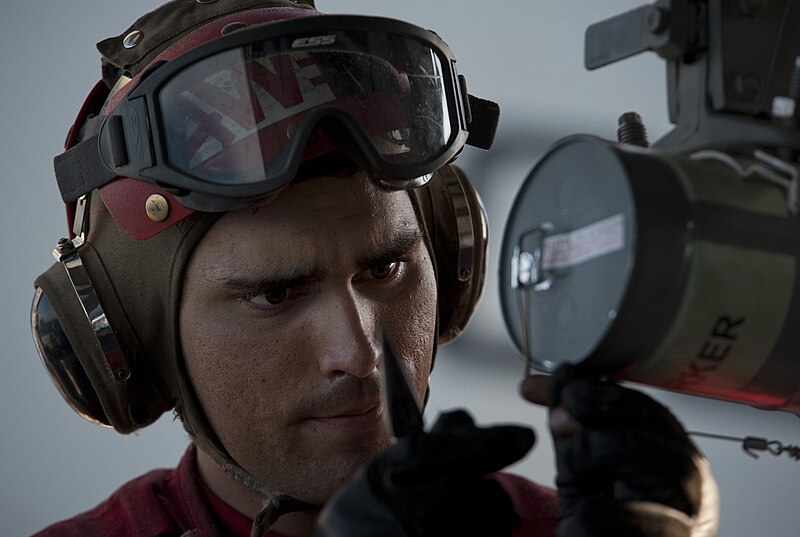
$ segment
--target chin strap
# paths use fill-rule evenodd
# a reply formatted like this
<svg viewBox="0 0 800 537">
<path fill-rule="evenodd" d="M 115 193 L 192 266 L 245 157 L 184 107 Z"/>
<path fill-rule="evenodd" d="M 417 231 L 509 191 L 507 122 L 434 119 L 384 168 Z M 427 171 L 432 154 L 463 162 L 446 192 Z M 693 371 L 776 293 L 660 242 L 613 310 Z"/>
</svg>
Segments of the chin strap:
<svg viewBox="0 0 800 537">
<path fill-rule="evenodd" d="M 261 509 L 254 519 L 250 537 L 262 537 L 273 526 L 277 519 L 286 514 L 293 512 L 316 510 L 321 509 L 321 506 L 309 504 L 283 494 L 271 495 L 265 497 Z"/>
<path fill-rule="evenodd" d="M 261 494 L 263 498 L 262 507 L 254 519 L 251 531 L 251 537 L 262 537 L 273 526 L 276 520 L 287 513 L 316 510 L 320 510 L 322 506 L 308 503 L 294 498 L 286 494 L 277 491 L 260 481 L 254 476 L 239 466 L 230 461 L 226 461 L 222 466 L 224 472 L 243 484 Z"/>
</svg>

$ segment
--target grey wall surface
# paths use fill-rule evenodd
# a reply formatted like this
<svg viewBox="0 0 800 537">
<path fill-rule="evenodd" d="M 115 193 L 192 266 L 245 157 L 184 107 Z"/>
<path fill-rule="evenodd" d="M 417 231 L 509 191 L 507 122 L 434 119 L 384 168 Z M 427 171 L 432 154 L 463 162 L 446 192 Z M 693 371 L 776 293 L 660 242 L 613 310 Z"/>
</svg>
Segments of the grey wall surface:
<svg viewBox="0 0 800 537">
<path fill-rule="evenodd" d="M 72 0 L 67 2 L 30 0 L 5 5 L 0 12 L 0 101 L 2 124 L 1 160 L 3 167 L 0 248 L 3 261 L 2 273 L 0 417 L 0 534 L 26 536 L 47 524 L 94 506 L 123 482 L 153 467 L 173 466 L 188 443 L 180 425 L 167 416 L 141 433 L 125 437 L 82 421 L 63 403 L 41 366 L 30 337 L 29 310 L 33 279 L 52 262 L 50 254 L 56 240 L 66 232 L 64 213 L 53 179 L 51 158 L 60 151 L 67 130 L 88 90 L 99 77 L 99 58 L 93 45 L 101 39 L 121 32 L 142 13 L 157 6 L 157 1 Z M 436 30 L 453 48 L 473 93 L 501 102 L 504 113 L 494 152 L 466 151 L 462 159 L 478 185 L 489 213 L 494 245 L 484 300 L 463 339 L 441 350 L 433 377 L 428 421 L 442 408 L 468 407 L 482 423 L 514 421 L 533 424 L 539 432 L 539 445 L 514 470 L 541 482 L 553 483 L 553 463 L 543 410 L 521 402 L 516 392 L 523 368 L 505 334 L 499 315 L 494 277 L 500 233 L 516 189 L 546 145 L 567 134 L 582 131 L 613 138 L 619 113 L 635 109 L 645 117 L 653 139 L 667 130 L 663 64 L 652 55 L 644 55 L 590 74 L 582 70 L 583 31 L 588 24 L 638 5 L 632 0 L 511 0 L 504 2 L 457 0 L 379 2 L 364 0 L 317 0 L 322 11 L 384 15 L 408 20 Z M 734 443 L 699 441 L 710 460 L 723 495 L 723 536 L 798 536 L 800 521 L 796 498 L 800 495 L 799 465 L 784 458 L 749 459 Z M 738 436 L 755 435 L 800 444 L 798 417 L 784 413 L 770 413 L 732 404 L 662 392 L 649 391 L 672 408 L 688 428 Z"/>
</svg>

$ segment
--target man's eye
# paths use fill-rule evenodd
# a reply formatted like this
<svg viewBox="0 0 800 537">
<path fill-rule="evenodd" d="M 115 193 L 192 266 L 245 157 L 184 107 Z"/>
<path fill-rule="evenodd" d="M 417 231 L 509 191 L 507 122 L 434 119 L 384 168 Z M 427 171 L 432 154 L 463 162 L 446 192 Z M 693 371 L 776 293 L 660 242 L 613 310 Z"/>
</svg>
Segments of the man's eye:
<svg viewBox="0 0 800 537">
<path fill-rule="evenodd" d="M 379 280 L 383 280 L 389 278 L 398 269 L 399 264 L 396 262 L 389 263 L 380 265 L 370 268 L 370 274 L 373 279 Z"/>
<path fill-rule="evenodd" d="M 288 297 L 289 291 L 285 289 L 274 290 L 263 292 L 255 295 L 250 298 L 250 302 L 257 306 L 266 307 L 279 305 L 285 301 Z"/>
</svg>

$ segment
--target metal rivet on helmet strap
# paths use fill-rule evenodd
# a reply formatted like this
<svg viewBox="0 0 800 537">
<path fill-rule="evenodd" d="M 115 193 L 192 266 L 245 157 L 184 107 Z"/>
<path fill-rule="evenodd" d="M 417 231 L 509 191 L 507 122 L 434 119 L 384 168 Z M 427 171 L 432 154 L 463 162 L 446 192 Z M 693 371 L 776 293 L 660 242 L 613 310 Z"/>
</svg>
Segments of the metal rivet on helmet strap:
<svg viewBox="0 0 800 537">
<path fill-rule="evenodd" d="M 243 22 L 233 22 L 226 25 L 222 28 L 220 32 L 223 36 L 233 32 L 247 27 L 248 25 Z"/>
<path fill-rule="evenodd" d="M 138 30 L 134 30 L 126 35 L 124 38 L 123 43 L 124 48 L 129 49 L 133 48 L 140 43 L 143 37 L 143 33 Z"/>
<path fill-rule="evenodd" d="M 166 219 L 169 213 L 169 204 L 165 197 L 159 194 L 154 194 L 149 196 L 146 202 L 145 207 L 148 218 L 155 222 L 160 222 Z"/>
</svg>

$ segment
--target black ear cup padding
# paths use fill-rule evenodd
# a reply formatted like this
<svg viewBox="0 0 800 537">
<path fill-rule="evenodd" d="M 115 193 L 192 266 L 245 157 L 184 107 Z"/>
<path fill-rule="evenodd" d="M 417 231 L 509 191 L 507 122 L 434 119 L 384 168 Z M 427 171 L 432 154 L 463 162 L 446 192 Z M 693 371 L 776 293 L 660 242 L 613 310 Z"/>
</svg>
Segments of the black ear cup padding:
<svg viewBox="0 0 800 537">
<path fill-rule="evenodd" d="M 487 270 L 488 229 L 486 213 L 479 195 L 464 170 L 456 166 L 450 166 L 462 191 L 451 196 L 457 218 L 461 221 L 455 231 L 460 235 L 459 270 L 456 286 L 458 291 L 457 306 L 452 315 L 448 331 L 445 333 L 448 337 L 447 341 L 456 337 L 465 329 L 479 303 L 484 289 Z M 464 227 L 465 219 L 468 219 L 470 226 Z M 465 248 L 471 249 L 470 253 L 464 252 Z M 457 199 L 461 195 L 465 196 L 463 200 Z M 464 234 L 469 234 L 469 238 L 465 239 Z M 464 214 L 465 208 L 468 214 Z"/>
<path fill-rule="evenodd" d="M 419 214 L 429 238 L 436 263 L 439 300 L 439 332 L 437 342 L 443 344 L 455 338 L 463 331 L 476 307 L 483 290 L 486 272 L 486 255 L 488 239 L 485 213 L 478 195 L 465 172 L 456 166 L 447 165 L 436 172 L 432 180 L 424 187 L 412 191 Z"/>
<path fill-rule="evenodd" d="M 110 421 L 103 408 L 97 394 L 79 358 L 65 333 L 59 318 L 48 296 L 42 289 L 37 287 L 33 301 L 31 313 L 32 331 L 44 365 L 57 388 L 67 402 L 76 412 L 90 421 L 103 425 L 110 426 Z"/>
</svg>

